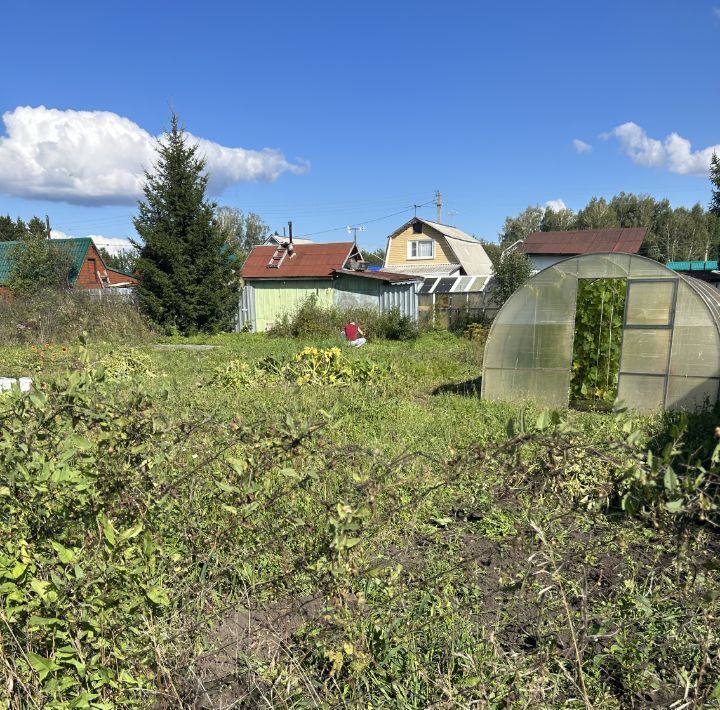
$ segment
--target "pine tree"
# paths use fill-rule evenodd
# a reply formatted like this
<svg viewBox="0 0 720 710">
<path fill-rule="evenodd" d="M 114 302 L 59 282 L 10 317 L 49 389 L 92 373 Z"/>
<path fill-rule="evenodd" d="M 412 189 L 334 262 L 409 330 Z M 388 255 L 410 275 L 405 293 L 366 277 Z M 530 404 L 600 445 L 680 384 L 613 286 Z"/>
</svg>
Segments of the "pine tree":
<svg viewBox="0 0 720 710">
<path fill-rule="evenodd" d="M 215 205 L 204 198 L 208 178 L 204 173 L 205 161 L 197 155 L 198 145 L 189 145 L 183 128 L 179 128 L 177 116 L 173 114 L 170 129 L 157 143 L 158 161 L 153 172 L 146 172 L 145 199 L 139 202 L 139 214 L 134 220 L 134 226 L 143 241 L 136 267 L 141 279 L 138 294 L 141 307 L 158 325 L 187 334 L 199 331 L 216 332 L 230 326 L 237 307 L 238 287 L 233 258 L 213 217 Z"/>
<path fill-rule="evenodd" d="M 717 217 L 720 218 L 720 157 L 714 152 L 711 159 L 710 172 L 710 179 L 712 184 L 711 201 L 709 205 L 709 211 Z"/>
</svg>

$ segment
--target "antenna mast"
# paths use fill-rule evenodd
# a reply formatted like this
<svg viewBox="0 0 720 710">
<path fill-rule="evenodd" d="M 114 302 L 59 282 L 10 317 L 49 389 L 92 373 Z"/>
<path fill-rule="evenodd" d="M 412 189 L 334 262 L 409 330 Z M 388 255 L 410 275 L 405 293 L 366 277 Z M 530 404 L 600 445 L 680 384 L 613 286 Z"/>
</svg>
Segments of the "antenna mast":
<svg viewBox="0 0 720 710">
<path fill-rule="evenodd" d="M 357 245 L 357 232 L 361 230 L 361 232 L 365 230 L 364 226 L 361 225 L 357 226 L 352 226 L 348 225 L 347 228 L 348 233 L 353 233 L 353 240 L 356 247 Z"/>
</svg>

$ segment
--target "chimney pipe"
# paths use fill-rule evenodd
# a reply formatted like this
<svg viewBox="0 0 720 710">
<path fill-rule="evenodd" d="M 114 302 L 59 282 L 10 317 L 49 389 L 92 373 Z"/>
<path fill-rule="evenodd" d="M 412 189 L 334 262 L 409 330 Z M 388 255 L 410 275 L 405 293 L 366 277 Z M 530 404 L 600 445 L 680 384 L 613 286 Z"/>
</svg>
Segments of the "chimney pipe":
<svg viewBox="0 0 720 710">
<path fill-rule="evenodd" d="M 293 236 L 292 221 L 288 221 L 288 225 L 289 243 L 292 244 L 293 240 Z"/>
</svg>

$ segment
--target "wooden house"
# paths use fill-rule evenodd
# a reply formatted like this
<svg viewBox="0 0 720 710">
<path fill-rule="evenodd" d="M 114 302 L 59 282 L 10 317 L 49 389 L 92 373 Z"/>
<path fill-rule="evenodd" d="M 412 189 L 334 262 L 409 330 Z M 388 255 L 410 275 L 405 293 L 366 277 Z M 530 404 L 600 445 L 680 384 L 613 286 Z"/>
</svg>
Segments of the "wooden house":
<svg viewBox="0 0 720 710">
<path fill-rule="evenodd" d="M 432 277 L 469 276 L 489 277 L 492 272 L 492 264 L 480 241 L 457 228 L 423 219 L 415 216 L 388 236 L 384 267 L 385 271 L 408 274 L 428 278 Z"/>
<path fill-rule="evenodd" d="M 72 257 L 72 265 L 69 277 L 69 286 L 80 289 L 93 289 L 128 288 L 137 285 L 138 280 L 137 276 L 108 267 L 93 242 L 91 238 L 69 238 L 52 240 L 52 244 L 67 250 Z M 13 256 L 18 246 L 22 247 L 22 242 L 12 241 L 0 242 L 0 294 L 8 292 L 8 280 L 12 270 Z"/>
</svg>

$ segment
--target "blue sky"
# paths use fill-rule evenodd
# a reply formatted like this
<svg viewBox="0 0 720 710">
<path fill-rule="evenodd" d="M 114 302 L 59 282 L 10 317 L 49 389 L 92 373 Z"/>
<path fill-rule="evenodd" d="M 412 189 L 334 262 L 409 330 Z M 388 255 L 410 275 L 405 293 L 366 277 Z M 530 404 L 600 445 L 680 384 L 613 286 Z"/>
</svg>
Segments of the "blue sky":
<svg viewBox="0 0 720 710">
<path fill-rule="evenodd" d="M 608 2 L 361 2 L 159 2 L 8 3 L 2 9 L 4 54 L 13 60 L 0 79 L 0 213 L 26 217 L 49 214 L 54 228 L 76 236 L 130 237 L 141 158 L 147 160 L 149 141 L 167 125 L 171 107 L 204 149 L 215 150 L 216 202 L 257 212 L 278 231 L 292 218 L 296 235 L 317 233 L 317 241 L 346 240 L 345 224 L 367 224 L 360 245 L 374 249 L 413 212 L 406 207 L 431 201 L 436 188 L 444 193 L 445 219 L 477 236 L 495 240 L 505 218 L 529 205 L 558 200 L 577 210 L 593 195 L 611 196 L 619 191 L 646 192 L 681 206 L 709 200 L 709 183 L 704 173 L 710 147 L 720 144 L 720 0 Z M 426 206 L 417 213 L 434 219 L 434 207 Z M 572 141 L 577 139 L 591 146 L 580 153 Z"/>
</svg>

